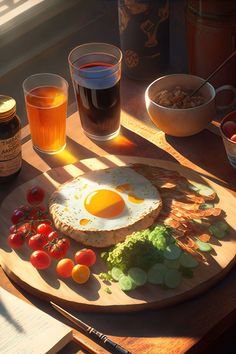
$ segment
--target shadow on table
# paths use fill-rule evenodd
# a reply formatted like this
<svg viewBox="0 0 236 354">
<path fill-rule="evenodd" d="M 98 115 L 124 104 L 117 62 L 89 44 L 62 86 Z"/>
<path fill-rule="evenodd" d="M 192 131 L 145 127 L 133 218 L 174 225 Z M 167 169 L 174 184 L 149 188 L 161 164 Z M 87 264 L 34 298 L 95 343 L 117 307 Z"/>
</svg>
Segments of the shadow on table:
<svg viewBox="0 0 236 354">
<path fill-rule="evenodd" d="M 168 153 L 154 144 L 145 139 L 134 132 L 122 127 L 119 136 L 112 140 L 103 142 L 97 141 L 93 141 L 89 142 L 95 144 L 104 151 L 110 154 L 115 155 L 136 156 L 153 158 L 176 161 L 176 159 Z M 68 137 L 67 138 L 67 145 L 64 151 L 60 153 L 53 155 L 48 155 L 37 152 L 42 159 L 52 168 L 60 167 L 69 164 L 73 164 L 80 160 L 91 158 L 99 157 L 99 155 L 95 153 L 85 146 L 83 146 L 75 141 Z"/>
<path fill-rule="evenodd" d="M 219 178 L 221 181 L 214 179 L 214 177 L 210 177 L 210 179 L 223 186 L 231 189 L 236 191 L 236 185 L 229 182 L 229 185 L 223 181 L 229 181 L 235 178 L 235 170 L 231 166 L 228 161 L 227 155 L 226 155 L 221 137 L 218 136 L 204 129 L 203 131 L 195 135 L 188 137 L 179 138 L 166 135 L 166 141 L 177 151 L 186 158 L 192 162 L 196 165 Z M 207 144 L 207 140 L 209 139 L 209 134 L 212 134 L 211 139 L 215 150 L 208 148 L 206 148 Z M 202 144 L 198 144 L 201 137 Z"/>
<path fill-rule="evenodd" d="M 97 142 L 95 143 L 109 154 L 118 155 L 133 156 L 160 159 L 166 160 L 173 161 L 177 162 L 175 158 L 167 152 L 151 142 L 141 136 L 130 130 L 122 126 L 119 136 L 114 139 L 110 141 L 104 142 Z"/>
<path fill-rule="evenodd" d="M 72 164 L 79 160 L 84 159 L 95 157 L 99 156 L 98 155 L 84 146 L 83 146 L 72 139 L 68 137 L 67 138 L 67 143 L 66 147 L 63 151 L 56 154 L 44 154 L 37 151 L 34 151 L 52 168 L 60 167 L 68 164 Z"/>
<path fill-rule="evenodd" d="M 132 116 L 142 121 L 144 120 L 150 122 L 152 122 L 151 121 L 146 110 L 145 101 L 145 91 L 148 85 L 148 83 L 147 82 L 137 81 L 127 78 L 123 78 L 121 84 L 121 104 L 122 110 L 123 110 Z"/>
<path fill-rule="evenodd" d="M 228 315 L 226 302 L 224 297 L 226 293 L 230 294 L 230 285 L 236 281 L 236 272 L 231 272 L 225 278 L 223 284 L 219 283 L 212 287 L 202 295 L 186 301 L 177 305 L 165 308 L 148 310 L 144 312 L 120 313 L 99 313 L 74 311 L 69 308 L 67 309 L 81 320 L 119 343 L 119 337 L 125 337 L 127 342 L 122 342 L 122 345 L 132 351 L 132 347 L 137 349 L 135 343 L 138 338 L 149 338 L 150 348 L 156 347 L 158 352 L 161 347 L 166 348 L 167 344 L 169 348 L 180 348 L 183 344 L 183 340 L 191 344 L 193 340 L 198 342 L 206 332 L 208 328 L 212 329 L 202 342 L 201 348 L 204 348 L 220 334 L 233 324 L 233 318 L 227 321 L 227 326 L 221 327 L 219 332 L 214 329 L 217 322 Z M 29 293 L 23 290 L 14 282 L 14 286 L 32 303 L 55 318 L 70 326 L 74 327 L 69 321 L 53 310 L 49 303 L 36 297 L 32 297 Z M 144 343 L 145 347 L 141 347 L 142 343 L 140 342 L 140 352 L 147 352 L 148 343 Z M 78 348 L 74 345 L 68 353 L 76 353 Z M 229 296 L 228 300 L 233 304 L 234 299 Z M 231 350 L 231 342 L 227 341 L 227 345 Z M 227 351 L 225 346 L 225 351 L 220 352 L 234 353 L 234 351 Z M 219 315 L 215 316 L 216 307 Z M 209 354 L 214 352 L 207 351 L 203 353 Z M 217 300 L 215 295 L 217 292 Z M 209 327 L 209 320 L 211 324 Z"/>
<path fill-rule="evenodd" d="M 1 191 L 1 196 L 0 205 L 4 198 L 9 194 L 17 187 L 22 184 L 31 179 L 42 173 L 40 170 L 34 167 L 30 164 L 23 160 L 22 163 L 22 168 L 19 174 L 14 180 L 7 182 L 7 184 L 2 183 L 1 186 L 0 193 Z M 23 171 L 26 170 L 27 170 L 27 174 L 26 176 L 25 174 L 23 178 Z"/>
<path fill-rule="evenodd" d="M 212 319 L 216 317 L 213 316 L 216 310 L 216 306 L 222 306 L 221 310 L 218 309 L 219 317 L 224 317 L 228 314 L 225 312 L 226 304 L 216 305 L 215 292 L 218 292 L 218 299 L 223 298 L 225 289 L 231 282 L 235 280 L 236 274 L 232 272 L 225 276 L 224 283 L 219 282 L 211 287 L 202 294 L 190 299 L 172 306 L 159 309 L 154 309 L 138 312 L 108 314 L 110 313 L 91 313 L 77 312 L 78 317 L 93 326 L 97 329 L 109 335 L 131 337 L 172 337 L 188 337 L 195 338 L 200 337 L 202 332 L 207 325 L 212 313 Z M 116 321 L 115 330 L 109 324 Z M 216 324 L 212 321 L 212 327 Z M 131 325 L 127 326 L 128 322 Z M 206 314 L 206 308 L 207 310 L 207 317 Z"/>
</svg>

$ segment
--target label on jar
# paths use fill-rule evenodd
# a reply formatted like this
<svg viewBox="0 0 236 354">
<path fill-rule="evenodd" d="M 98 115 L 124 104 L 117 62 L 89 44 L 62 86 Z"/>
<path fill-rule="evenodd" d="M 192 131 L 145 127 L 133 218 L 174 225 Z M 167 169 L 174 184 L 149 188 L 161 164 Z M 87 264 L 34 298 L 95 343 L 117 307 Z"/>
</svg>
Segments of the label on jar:
<svg viewBox="0 0 236 354">
<path fill-rule="evenodd" d="M 18 132 L 12 137 L 8 139 L 0 140 L 0 176 L 3 177 L 13 174 L 19 170 L 21 166 L 22 161 L 21 154 L 21 147 L 20 132 Z"/>
</svg>

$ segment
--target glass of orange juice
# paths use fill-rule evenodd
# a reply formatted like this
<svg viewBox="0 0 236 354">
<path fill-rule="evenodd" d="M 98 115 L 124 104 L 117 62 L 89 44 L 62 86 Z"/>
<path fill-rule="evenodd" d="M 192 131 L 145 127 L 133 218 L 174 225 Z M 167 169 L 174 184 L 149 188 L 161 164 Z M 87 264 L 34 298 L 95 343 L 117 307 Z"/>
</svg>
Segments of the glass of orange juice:
<svg viewBox="0 0 236 354">
<path fill-rule="evenodd" d="M 30 127 L 32 142 L 35 149 L 41 152 L 49 154 L 54 154 L 63 150 L 66 145 L 66 120 L 67 112 L 68 90 L 68 84 L 66 80 L 58 75 L 50 73 L 40 73 L 29 76 L 23 83 L 23 86 L 26 108 Z"/>
</svg>

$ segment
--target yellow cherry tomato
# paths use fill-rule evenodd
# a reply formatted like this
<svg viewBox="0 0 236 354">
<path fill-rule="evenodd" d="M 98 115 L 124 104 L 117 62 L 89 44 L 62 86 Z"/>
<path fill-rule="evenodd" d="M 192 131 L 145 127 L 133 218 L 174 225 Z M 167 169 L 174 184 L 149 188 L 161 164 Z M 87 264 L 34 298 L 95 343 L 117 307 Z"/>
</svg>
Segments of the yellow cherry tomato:
<svg viewBox="0 0 236 354">
<path fill-rule="evenodd" d="M 63 258 L 65 259 L 62 259 L 58 262 L 56 267 L 56 271 L 60 277 L 65 278 L 71 277 L 73 266 L 74 268 L 74 263 L 71 259 L 67 258 Z"/>
<path fill-rule="evenodd" d="M 90 271 L 89 267 L 85 265 L 78 264 L 74 266 L 72 270 L 72 279 L 76 282 L 80 284 L 87 282 L 90 276 Z"/>
</svg>

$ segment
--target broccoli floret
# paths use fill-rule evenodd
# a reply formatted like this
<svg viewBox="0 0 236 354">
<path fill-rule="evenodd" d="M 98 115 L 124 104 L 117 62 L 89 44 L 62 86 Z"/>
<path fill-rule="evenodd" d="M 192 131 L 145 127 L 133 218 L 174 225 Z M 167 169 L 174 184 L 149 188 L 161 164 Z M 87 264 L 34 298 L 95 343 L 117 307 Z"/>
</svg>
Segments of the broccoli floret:
<svg viewBox="0 0 236 354">
<path fill-rule="evenodd" d="M 166 238 L 171 236 L 171 228 L 166 226 L 157 225 L 156 227 L 146 229 L 142 231 L 136 232 L 131 235 L 127 237 L 125 241 L 120 243 L 113 247 L 111 251 L 103 253 L 101 256 L 106 262 L 109 268 L 118 267 L 123 271 L 127 271 L 130 267 L 139 267 L 145 270 L 147 270 L 154 264 L 163 260 L 163 250 L 166 248 L 167 244 Z"/>
<path fill-rule="evenodd" d="M 167 243 L 167 238 L 171 235 L 171 231 L 172 229 L 170 227 L 158 225 L 150 232 L 149 233 L 148 238 L 156 248 L 163 251 L 166 249 Z"/>
</svg>

